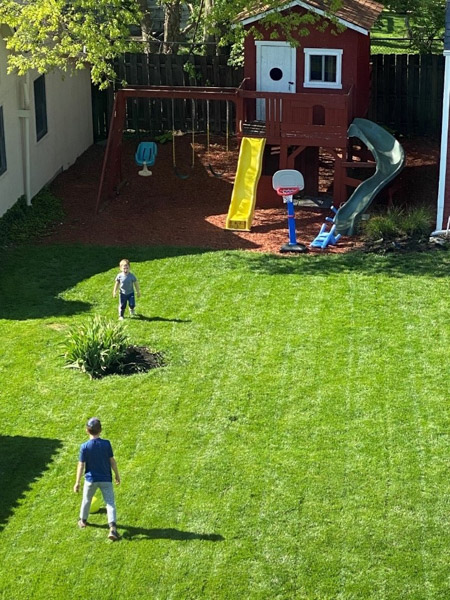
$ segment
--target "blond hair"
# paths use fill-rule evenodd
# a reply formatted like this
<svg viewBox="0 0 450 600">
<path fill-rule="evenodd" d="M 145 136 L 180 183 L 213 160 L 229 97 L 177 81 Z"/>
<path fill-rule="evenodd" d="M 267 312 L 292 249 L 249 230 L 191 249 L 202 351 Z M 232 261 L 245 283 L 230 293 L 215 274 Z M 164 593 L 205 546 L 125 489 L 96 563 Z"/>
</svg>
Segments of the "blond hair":
<svg viewBox="0 0 450 600">
<path fill-rule="evenodd" d="M 127 259 L 122 259 L 119 264 L 119 266 L 125 265 L 125 264 L 129 266 L 130 266 L 130 261 Z"/>
</svg>

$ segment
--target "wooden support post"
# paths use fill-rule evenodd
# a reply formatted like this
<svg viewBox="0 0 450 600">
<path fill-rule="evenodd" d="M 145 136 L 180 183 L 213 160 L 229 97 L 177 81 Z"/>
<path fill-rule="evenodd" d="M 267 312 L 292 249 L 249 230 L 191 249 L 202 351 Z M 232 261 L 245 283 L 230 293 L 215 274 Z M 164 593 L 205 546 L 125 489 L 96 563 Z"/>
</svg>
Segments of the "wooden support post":
<svg viewBox="0 0 450 600">
<path fill-rule="evenodd" d="M 281 141 L 280 149 L 279 168 L 280 170 L 289 168 L 288 165 L 288 146 L 284 140 Z"/>
<path fill-rule="evenodd" d="M 329 149 L 334 157 L 335 161 L 334 175 L 333 194 L 333 200 L 334 204 L 338 209 L 347 199 L 347 192 L 345 182 L 345 167 L 343 166 L 345 154 L 345 149 L 333 149 Z M 337 152 L 340 150 L 342 151 L 342 156 Z"/>
</svg>

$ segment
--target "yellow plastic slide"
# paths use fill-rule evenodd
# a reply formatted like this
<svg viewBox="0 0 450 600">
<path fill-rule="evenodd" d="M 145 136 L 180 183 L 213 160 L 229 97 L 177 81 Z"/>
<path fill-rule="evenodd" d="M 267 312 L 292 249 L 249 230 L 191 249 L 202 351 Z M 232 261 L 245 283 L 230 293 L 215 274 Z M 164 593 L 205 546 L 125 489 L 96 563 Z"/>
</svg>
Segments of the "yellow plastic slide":
<svg viewBox="0 0 450 600">
<path fill-rule="evenodd" d="M 253 217 L 256 199 L 256 191 L 262 168 L 262 161 L 265 143 L 265 138 L 251 138 L 243 137 L 241 143 L 235 180 L 229 209 L 225 229 L 250 231 Z"/>
</svg>

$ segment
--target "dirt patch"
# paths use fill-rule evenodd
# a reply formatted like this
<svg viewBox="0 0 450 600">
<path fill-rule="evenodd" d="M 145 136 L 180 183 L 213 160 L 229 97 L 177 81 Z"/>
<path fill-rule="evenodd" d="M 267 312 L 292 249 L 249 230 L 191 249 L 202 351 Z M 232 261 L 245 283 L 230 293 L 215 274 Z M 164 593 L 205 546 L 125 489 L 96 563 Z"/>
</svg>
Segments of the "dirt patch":
<svg viewBox="0 0 450 600">
<path fill-rule="evenodd" d="M 101 205 L 100 212 L 96 214 L 95 207 L 105 146 L 94 145 L 69 169 L 57 177 L 52 185 L 52 191 L 63 200 L 66 217 L 42 243 L 76 243 L 121 246 L 135 245 L 154 246 L 159 245 L 193 247 L 212 249 L 238 249 L 277 253 L 288 240 L 287 219 L 286 210 L 281 201 L 278 208 L 256 209 L 251 232 L 232 232 L 224 229 L 237 164 L 238 150 L 234 139 L 228 153 L 224 147 L 224 139 L 212 143 L 208 155 L 204 138 L 197 136 L 194 146 L 194 163 L 192 167 L 192 149 L 190 136 L 176 137 L 176 163 L 180 174 L 190 176 L 184 179 L 177 177 L 173 168 L 172 146 L 170 142 L 159 146 L 152 177 L 140 177 L 133 157 L 139 141 L 133 138 L 124 142 L 122 163 L 124 184 L 119 194 Z M 439 142 L 428 138 L 401 138 L 407 157 L 406 167 L 391 189 L 391 199 L 398 205 L 426 203 L 435 208 L 437 193 Z M 333 216 L 329 209 L 306 206 L 296 208 L 297 241 L 307 245 L 315 238 L 326 216 Z M 334 254 L 363 247 L 359 237 L 343 237 L 335 247 L 326 250 Z M 320 189 L 329 189 L 331 181 L 326 169 L 321 169 Z M 388 202 L 389 196 L 385 194 L 376 201 L 375 206 Z M 216 178 L 213 171 L 222 175 Z"/>
<path fill-rule="evenodd" d="M 147 347 L 130 345 L 127 349 L 126 353 L 121 362 L 116 368 L 112 368 L 105 372 L 104 376 L 116 374 L 121 375 L 129 375 L 147 372 L 153 369 L 164 366 L 164 362 L 162 354 L 158 352 L 152 352 Z"/>
</svg>

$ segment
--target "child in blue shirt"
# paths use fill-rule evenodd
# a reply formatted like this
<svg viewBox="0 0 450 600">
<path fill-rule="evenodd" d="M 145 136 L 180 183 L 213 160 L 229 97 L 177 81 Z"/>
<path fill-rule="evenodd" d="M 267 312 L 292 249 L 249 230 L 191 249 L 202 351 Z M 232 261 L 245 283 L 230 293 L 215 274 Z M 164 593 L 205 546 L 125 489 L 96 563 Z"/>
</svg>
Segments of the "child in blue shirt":
<svg viewBox="0 0 450 600">
<path fill-rule="evenodd" d="M 140 297 L 140 288 L 136 277 L 130 270 L 130 263 L 128 259 L 124 259 L 119 262 L 120 272 L 116 277 L 113 292 L 113 297 L 115 297 L 119 289 L 119 320 L 123 320 L 125 311 L 127 304 L 129 305 L 130 315 L 135 316 L 135 290 L 138 297 Z"/>
<path fill-rule="evenodd" d="M 81 445 L 74 489 L 75 493 L 79 492 L 81 479 L 84 473 L 85 477 L 78 527 L 82 528 L 86 527 L 92 499 L 97 489 L 101 490 L 106 506 L 109 525 L 110 529 L 108 537 L 115 542 L 119 537 L 116 526 L 116 509 L 111 469 L 114 473 L 116 484 L 121 484 L 117 464 L 114 458 L 111 443 L 107 440 L 99 437 L 102 429 L 100 419 L 93 417 L 87 421 L 86 430 L 90 440 Z"/>
</svg>

